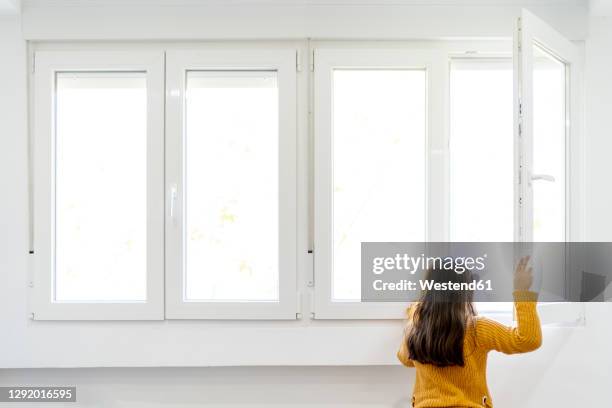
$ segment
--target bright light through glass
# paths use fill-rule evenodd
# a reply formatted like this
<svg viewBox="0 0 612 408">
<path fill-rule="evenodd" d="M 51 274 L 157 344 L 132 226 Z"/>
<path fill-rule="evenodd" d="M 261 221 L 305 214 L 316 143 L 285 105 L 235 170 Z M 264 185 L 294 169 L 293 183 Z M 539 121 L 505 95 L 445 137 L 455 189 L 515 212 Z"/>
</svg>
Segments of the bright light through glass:
<svg viewBox="0 0 612 408">
<path fill-rule="evenodd" d="M 512 59 L 473 59 L 467 60 L 453 60 L 451 64 L 450 89 L 450 229 L 451 242 L 513 242 L 514 226 L 513 203 L 514 198 L 513 119 L 513 82 Z"/>
<path fill-rule="evenodd" d="M 279 98 L 276 71 L 188 71 L 187 78 L 185 148 L 185 251 L 186 255 L 185 274 L 185 301 L 279 301 L 279 191 L 278 187 L 279 173 Z"/>
<path fill-rule="evenodd" d="M 146 79 L 144 73 L 58 73 L 56 78 L 55 215 L 55 254 L 54 301 L 146 301 L 146 291 L 147 143 L 147 110 Z"/>
<path fill-rule="evenodd" d="M 422 70 L 337 70 L 333 72 L 333 257 L 332 301 L 354 301 L 360 299 L 360 242 L 373 241 L 424 241 L 426 220 L 425 204 L 426 200 L 425 180 L 426 136 L 426 72 Z"/>
<path fill-rule="evenodd" d="M 532 181 L 533 195 L 533 241 L 546 242 L 560 242 L 565 241 L 565 171 L 566 155 L 565 151 L 566 135 L 566 65 L 534 44 L 533 101 L 533 166 L 532 171 L 534 175 L 552 176 L 554 181 L 544 179 Z"/>
</svg>

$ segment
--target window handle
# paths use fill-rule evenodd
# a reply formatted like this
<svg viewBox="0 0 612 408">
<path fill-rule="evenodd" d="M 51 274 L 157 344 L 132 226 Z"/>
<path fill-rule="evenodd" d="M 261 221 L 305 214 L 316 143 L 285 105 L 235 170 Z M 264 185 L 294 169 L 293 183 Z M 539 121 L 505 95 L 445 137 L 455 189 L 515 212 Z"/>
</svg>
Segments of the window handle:
<svg viewBox="0 0 612 408">
<path fill-rule="evenodd" d="M 176 211 L 177 189 L 177 185 L 173 184 L 170 189 L 169 194 L 170 205 L 169 208 L 170 217 L 173 223 L 177 222 L 176 221 Z"/>
<path fill-rule="evenodd" d="M 555 180 L 554 176 L 545 174 L 534 174 L 531 176 L 531 180 L 533 181 L 540 180 L 550 182 L 555 182 Z"/>
</svg>

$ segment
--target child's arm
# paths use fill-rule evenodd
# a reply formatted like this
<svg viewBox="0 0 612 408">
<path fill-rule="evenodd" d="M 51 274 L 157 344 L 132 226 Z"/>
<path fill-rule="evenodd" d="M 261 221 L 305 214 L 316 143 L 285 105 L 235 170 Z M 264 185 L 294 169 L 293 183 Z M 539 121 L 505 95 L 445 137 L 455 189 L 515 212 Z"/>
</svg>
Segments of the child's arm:
<svg viewBox="0 0 612 408">
<path fill-rule="evenodd" d="M 482 347 L 499 351 L 507 354 L 520 353 L 532 351 L 540 347 L 542 340 L 541 329 L 536 307 L 538 294 L 529 290 L 533 280 L 532 269 L 529 265 L 530 257 L 522 257 L 517 266 L 514 275 L 514 297 L 517 322 L 517 328 L 508 327 L 489 319 L 483 318 L 477 320 L 476 329 L 476 341 Z"/>
<path fill-rule="evenodd" d="M 540 347 L 542 340 L 541 328 L 536 309 L 537 299 L 537 293 L 521 290 L 514 293 L 517 322 L 517 327 L 509 327 L 490 319 L 484 318 L 478 319 L 476 325 L 476 336 L 478 344 L 486 349 L 496 350 L 507 354 L 522 353 L 532 351 Z"/>
</svg>

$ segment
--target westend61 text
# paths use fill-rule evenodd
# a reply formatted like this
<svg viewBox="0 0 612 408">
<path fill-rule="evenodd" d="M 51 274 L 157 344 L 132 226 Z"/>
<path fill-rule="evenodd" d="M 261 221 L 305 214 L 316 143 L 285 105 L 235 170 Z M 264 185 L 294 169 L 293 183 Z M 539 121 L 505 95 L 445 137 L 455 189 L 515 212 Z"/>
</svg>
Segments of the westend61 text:
<svg viewBox="0 0 612 408">
<path fill-rule="evenodd" d="M 382 280 L 373 280 L 373 287 L 375 291 L 414 291 L 418 290 L 437 291 L 493 291 L 491 280 L 474 280 L 470 282 L 438 282 L 431 280 L 420 280 L 417 282 L 404 279 L 396 282 L 385 282 Z"/>
</svg>

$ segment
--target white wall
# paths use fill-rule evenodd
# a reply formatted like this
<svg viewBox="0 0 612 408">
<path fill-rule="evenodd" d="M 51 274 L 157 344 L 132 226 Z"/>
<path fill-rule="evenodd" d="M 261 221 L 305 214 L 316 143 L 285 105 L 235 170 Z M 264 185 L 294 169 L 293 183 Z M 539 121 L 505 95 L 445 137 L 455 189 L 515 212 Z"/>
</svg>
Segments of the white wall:
<svg viewBox="0 0 612 408">
<path fill-rule="evenodd" d="M 392 362 L 398 326 L 386 323 L 371 325 L 326 324 L 314 329 L 298 323 L 288 332 L 273 324 L 253 325 L 248 331 L 221 324 L 224 338 L 209 332 L 214 343 L 195 344 L 187 339 L 170 336 L 163 327 L 184 325 L 180 322 L 132 323 L 121 324 L 30 322 L 26 315 L 27 236 L 26 117 L 26 52 L 19 17 L 0 17 L 0 260 L 0 367 L 99 365 L 99 360 L 110 361 L 119 354 L 125 357 L 119 365 L 139 365 L 144 361 L 155 361 L 159 365 L 201 365 L 221 354 L 234 356 L 224 364 L 272 364 L 267 355 L 291 354 L 296 364 L 375 364 L 369 367 L 237 367 L 215 368 L 97 368 L 0 370 L 0 384 L 76 384 L 79 388 L 79 406 L 129 407 L 184 406 L 218 405 L 237 406 L 331 406 L 407 407 L 414 374 L 411 370 L 392 366 L 375 366 Z M 570 407 L 611 406 L 612 362 L 612 307 L 592 303 L 587 309 L 587 325 L 583 328 L 546 328 L 543 348 L 530 355 L 509 357 L 491 354 L 488 377 L 497 407 Z M 586 43 L 588 131 L 587 239 L 610 240 L 612 195 L 609 190 L 609 154 L 612 150 L 611 126 L 608 120 L 612 98 L 612 82 L 608 76 L 612 52 L 612 25 L 609 20 L 592 20 L 591 36 Z M 94 17 L 78 20 L 86 11 L 78 9 L 66 13 L 63 20 L 57 13 L 48 21 L 40 9 L 24 13 L 25 35 L 29 38 L 78 38 L 81 31 L 86 39 L 122 35 L 133 39 L 139 36 L 138 26 L 106 10 L 103 15 L 118 23 L 117 31 L 99 25 Z M 509 32 L 516 8 L 501 14 L 485 7 L 473 15 L 480 18 L 471 20 L 471 34 L 490 35 Z M 157 15 L 148 18 L 145 32 L 163 37 L 178 27 L 179 39 L 194 33 L 201 38 L 213 28 L 197 28 L 197 14 L 183 27 Z M 565 33 L 578 40 L 586 35 L 584 13 L 569 13 L 566 7 L 558 14 L 548 9 L 548 18 L 561 24 Z M 388 33 L 409 34 L 401 25 L 425 27 L 420 18 L 431 11 L 422 10 L 412 15 L 408 12 L 394 18 Z M 309 28 L 321 34 L 340 34 L 328 18 Z M 309 29 L 280 24 L 267 33 L 272 35 L 283 27 L 300 36 Z M 204 326 L 195 322 L 183 333 L 200 337 Z M 232 25 L 219 22 L 215 26 L 221 36 Z M 160 357 L 157 347 L 164 344 L 171 351 Z M 340 27 L 350 27 L 350 15 L 344 15 Z M 249 34 L 243 25 L 236 28 L 241 37 Z M 343 32 L 352 38 L 362 31 Z M 164 22 L 156 32 L 152 22 Z M 134 344 L 135 339 L 148 339 L 144 344 Z M 452 20 L 450 12 L 439 23 Z M 362 36 L 373 35 L 371 26 Z M 263 25 L 256 25 L 254 31 L 266 29 Z"/>
<path fill-rule="evenodd" d="M 294 367 L 134 368 L 33 369 L 0 371 L 0 385 L 77 385 L 78 402 L 76 407 L 133 408 L 193 408 L 201 406 L 234 408 L 259 407 L 299 408 L 312 407 L 392 408 L 409 407 L 414 370 L 395 366 L 356 366 L 352 367 Z M 612 339 L 612 331 L 609 323 L 612 309 L 605 307 L 591 310 L 593 325 L 588 328 L 571 331 L 546 331 L 543 348 L 532 354 L 511 357 L 492 352 L 489 358 L 488 382 L 497 408 L 541 408 L 610 407 L 612 402 L 609 386 L 612 382 L 612 360 L 609 349 Z M 75 407 L 74 404 L 66 404 L 66 408 Z M 296 347 L 295 353 L 305 352 Z"/>
<path fill-rule="evenodd" d="M 17 350 L 23 339 L 23 318 L 27 310 L 26 303 L 21 298 L 26 295 L 28 236 L 27 209 L 27 126 L 26 105 L 27 101 L 26 84 L 26 46 L 21 37 L 21 24 L 18 16 L 0 16 L 0 198 L 0 330 L 3 334 L 0 341 L 5 351 L 0 350 L 0 355 L 13 353 L 5 350 Z M 6 333 L 21 333 L 16 336 L 6 336 Z"/>
<path fill-rule="evenodd" d="M 587 235 L 591 241 L 609 241 L 612 235 L 612 218 L 610 214 L 612 207 L 612 199 L 610 159 L 612 152 L 612 78 L 610 74 L 612 63 L 612 17 L 595 17 L 590 20 L 590 32 L 586 47 L 586 91 L 587 95 L 586 114 L 587 132 L 588 136 L 586 146 L 587 162 L 586 184 L 588 198 L 586 211 L 587 223 Z"/>
</svg>

